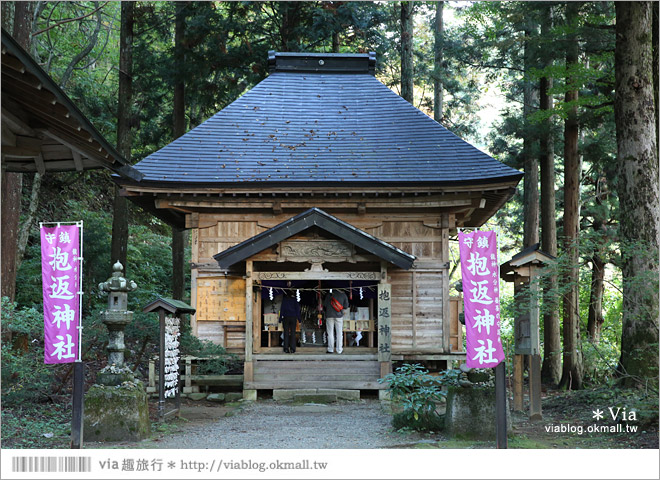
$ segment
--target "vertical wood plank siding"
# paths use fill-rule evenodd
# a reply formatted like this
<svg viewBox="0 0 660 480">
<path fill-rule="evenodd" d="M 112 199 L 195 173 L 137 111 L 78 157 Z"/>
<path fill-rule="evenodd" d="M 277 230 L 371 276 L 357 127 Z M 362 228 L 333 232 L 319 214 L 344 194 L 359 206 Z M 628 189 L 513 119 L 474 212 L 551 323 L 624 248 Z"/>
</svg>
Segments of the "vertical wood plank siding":
<svg viewBox="0 0 660 480">
<path fill-rule="evenodd" d="M 367 215 L 357 216 L 336 214 L 339 218 L 396 247 L 417 257 L 415 273 L 394 268 L 388 270 L 392 291 L 392 351 L 435 350 L 449 351 L 449 331 L 443 328 L 443 319 L 449 315 L 449 308 L 447 270 L 443 266 L 448 260 L 448 232 L 446 228 L 431 227 L 426 225 L 438 225 L 439 216 L 429 216 L 427 221 L 388 221 L 377 215 Z M 235 327 L 227 332 L 226 322 L 245 322 L 245 280 L 240 278 L 228 278 L 210 271 L 205 272 L 203 265 L 214 265 L 213 255 L 256 235 L 291 216 L 286 214 L 278 215 L 259 214 L 240 221 L 223 221 L 221 216 L 216 214 L 199 214 L 199 228 L 193 229 L 193 263 L 201 265 L 193 276 L 192 292 L 197 312 L 195 318 L 197 335 L 234 348 L 242 348 L 246 332 L 238 332 Z"/>
</svg>

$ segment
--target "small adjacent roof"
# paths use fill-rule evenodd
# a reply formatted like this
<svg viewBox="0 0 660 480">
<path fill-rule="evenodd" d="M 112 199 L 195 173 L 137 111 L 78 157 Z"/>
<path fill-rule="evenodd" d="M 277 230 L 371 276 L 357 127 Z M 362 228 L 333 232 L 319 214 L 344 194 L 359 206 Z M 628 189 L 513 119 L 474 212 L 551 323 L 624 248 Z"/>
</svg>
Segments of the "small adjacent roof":
<svg viewBox="0 0 660 480">
<path fill-rule="evenodd" d="M 320 54 L 271 52 L 269 76 L 234 102 L 203 123 L 138 163 L 135 167 L 145 176 L 139 185 L 245 186 L 246 182 L 256 185 L 396 184 L 463 185 L 508 182 L 517 183 L 522 173 L 501 163 L 455 135 L 388 88 L 374 77 L 375 54 Z"/>
<path fill-rule="evenodd" d="M 164 297 L 160 297 L 147 305 L 143 308 L 143 312 L 147 313 L 162 309 L 175 315 L 182 314 L 195 314 L 196 309 L 182 301 Z"/>
<path fill-rule="evenodd" d="M 525 248 L 500 266 L 500 277 L 506 281 L 514 281 L 516 277 L 527 277 L 529 274 L 523 268 L 531 265 L 538 266 L 549 264 L 555 261 L 556 257 L 545 252 L 540 249 L 540 243 L 537 243 Z"/>
<path fill-rule="evenodd" d="M 213 256 L 221 268 L 226 269 L 237 263 L 245 260 L 252 256 L 312 227 L 316 226 L 353 244 L 399 267 L 407 270 L 411 267 L 416 257 L 405 252 L 327 213 L 317 208 L 312 208 L 280 224 Z"/>
<path fill-rule="evenodd" d="M 142 174 L 131 166 L 97 130 L 53 80 L 16 42 L 3 28 L 2 33 L 2 152 L 3 170 L 11 172 L 38 172 L 86 170 L 104 167 L 129 180 L 138 181 L 142 179 Z"/>
</svg>

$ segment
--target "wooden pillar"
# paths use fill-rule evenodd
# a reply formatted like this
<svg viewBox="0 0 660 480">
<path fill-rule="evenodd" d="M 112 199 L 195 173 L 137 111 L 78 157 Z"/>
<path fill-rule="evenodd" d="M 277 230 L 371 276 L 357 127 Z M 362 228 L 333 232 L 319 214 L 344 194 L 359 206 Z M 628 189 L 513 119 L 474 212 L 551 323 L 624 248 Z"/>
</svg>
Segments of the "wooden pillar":
<svg viewBox="0 0 660 480">
<path fill-rule="evenodd" d="M 514 354 L 513 377 L 513 406 L 515 411 L 523 411 L 523 393 L 524 395 L 523 383 L 524 355 Z"/>
<path fill-rule="evenodd" d="M 451 338 L 450 340 L 451 326 L 450 314 L 449 285 L 449 228 L 453 228 L 451 223 L 455 223 L 455 217 L 443 212 L 441 220 L 442 229 L 441 232 L 441 262 L 448 267 L 441 272 L 442 277 L 441 281 L 442 293 L 441 299 L 442 303 L 442 351 L 445 353 L 451 353 Z"/>
<path fill-rule="evenodd" d="M 530 420 L 542 420 L 541 393 L 541 366 L 540 355 L 536 354 L 530 356 L 529 380 L 530 414 Z"/>
<path fill-rule="evenodd" d="M 246 263 L 245 301 L 245 349 L 244 372 L 244 384 L 253 381 L 253 342 L 254 338 L 253 331 L 253 278 L 252 274 L 253 266 L 253 262 L 249 260 Z M 243 388 L 243 397 L 247 400 L 256 400 L 257 394 L 256 390 Z"/>
</svg>

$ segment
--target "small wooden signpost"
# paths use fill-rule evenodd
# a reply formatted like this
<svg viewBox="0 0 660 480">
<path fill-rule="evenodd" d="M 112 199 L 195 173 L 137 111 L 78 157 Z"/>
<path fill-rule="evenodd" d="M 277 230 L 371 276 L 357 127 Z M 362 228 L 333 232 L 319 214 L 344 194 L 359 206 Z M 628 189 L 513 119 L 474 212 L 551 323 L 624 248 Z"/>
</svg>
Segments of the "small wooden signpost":
<svg viewBox="0 0 660 480">
<path fill-rule="evenodd" d="M 500 277 L 505 281 L 514 282 L 514 291 L 517 296 L 528 288 L 529 308 L 528 312 L 519 314 L 514 321 L 514 378 L 513 382 L 514 410 L 523 411 L 523 398 L 524 394 L 523 381 L 524 357 L 529 355 L 529 383 L 530 419 L 539 421 L 542 417 L 541 396 L 541 373 L 539 327 L 539 281 L 540 269 L 545 265 L 553 262 L 556 258 L 538 249 L 541 244 L 537 243 L 521 251 L 500 267 Z"/>
<path fill-rule="evenodd" d="M 159 420 L 163 420 L 167 416 L 174 414 L 178 416 L 180 411 L 180 389 L 178 385 L 178 333 L 175 335 L 167 330 L 178 329 L 178 323 L 182 314 L 194 314 L 196 310 L 184 302 L 168 298 L 159 298 L 143 308 L 143 312 L 157 312 L 159 316 L 160 331 L 158 388 L 159 396 L 158 408 Z M 175 404 L 175 408 L 165 413 L 166 384 L 173 385 Z M 168 355 L 168 343 L 172 346 Z M 174 362 L 168 365 L 167 358 Z M 168 336 L 173 337 L 168 342 Z"/>
</svg>

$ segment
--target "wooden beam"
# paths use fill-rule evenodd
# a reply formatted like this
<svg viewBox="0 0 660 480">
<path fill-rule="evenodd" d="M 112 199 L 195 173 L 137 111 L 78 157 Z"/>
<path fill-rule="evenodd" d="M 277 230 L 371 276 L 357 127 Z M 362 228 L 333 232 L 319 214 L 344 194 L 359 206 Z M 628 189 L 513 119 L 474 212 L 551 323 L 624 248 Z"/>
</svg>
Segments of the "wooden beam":
<svg viewBox="0 0 660 480">
<path fill-rule="evenodd" d="M 12 146 L 8 145 L 2 147 L 3 154 L 9 157 L 28 158 L 33 158 L 41 154 L 41 149 L 39 148 L 23 146 Z"/>
<path fill-rule="evenodd" d="M 20 82 L 28 87 L 33 88 L 37 90 L 41 90 L 43 85 L 38 79 L 31 74 L 25 72 L 21 73 L 12 69 L 2 71 L 2 75 L 10 78 L 11 80 L 7 79 L 3 79 L 3 82 L 8 81 L 15 81 Z"/>
<path fill-rule="evenodd" d="M 380 272 L 337 272 L 315 271 L 306 271 L 304 272 L 254 272 L 255 278 L 261 280 L 368 280 L 376 282 L 380 280 Z"/>
<path fill-rule="evenodd" d="M 12 146 L 16 146 L 16 136 L 14 132 L 12 132 L 10 128 L 3 122 L 1 125 L 1 142 L 3 146 L 7 145 Z"/>
<path fill-rule="evenodd" d="M 70 149 L 75 167 L 77 171 L 81 171 L 84 169 L 82 160 L 81 155 L 78 150 L 74 149 Z"/>
<path fill-rule="evenodd" d="M 1 62 L 3 67 L 6 67 L 20 73 L 24 73 L 26 71 L 25 67 L 22 62 L 12 55 L 8 54 L 9 53 L 2 52 L 2 58 Z"/>
<path fill-rule="evenodd" d="M 253 316 L 252 312 L 253 304 L 253 279 L 252 275 L 253 271 L 253 262 L 247 259 L 246 264 L 245 300 L 246 315 L 245 336 L 245 362 L 251 362 L 253 353 Z"/>
<path fill-rule="evenodd" d="M 2 123 L 10 128 L 13 132 L 17 134 L 31 136 L 35 137 L 36 135 L 35 131 L 26 124 L 26 123 L 13 113 L 9 111 L 3 105 L 1 110 L 2 118 Z"/>
<path fill-rule="evenodd" d="M 46 169 L 42 155 L 39 153 L 35 158 L 35 162 L 38 174 L 44 175 L 46 173 Z"/>
</svg>

